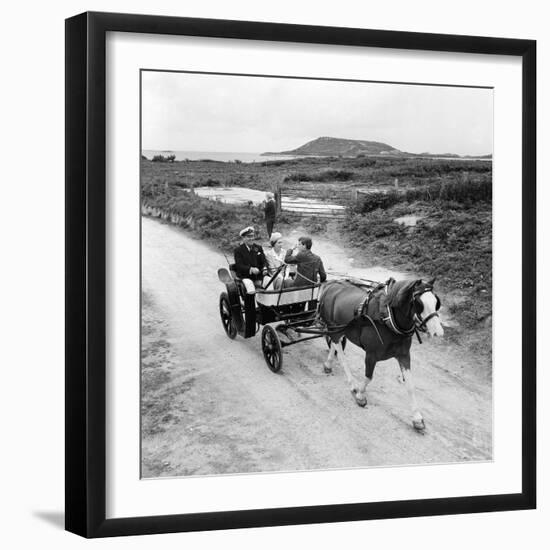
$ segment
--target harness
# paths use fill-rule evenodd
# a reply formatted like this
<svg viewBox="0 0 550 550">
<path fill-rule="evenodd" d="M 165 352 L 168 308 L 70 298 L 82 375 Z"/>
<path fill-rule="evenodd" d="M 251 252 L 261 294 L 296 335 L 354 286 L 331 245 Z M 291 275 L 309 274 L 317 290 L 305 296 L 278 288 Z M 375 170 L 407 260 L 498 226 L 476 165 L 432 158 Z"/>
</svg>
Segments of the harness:
<svg viewBox="0 0 550 550">
<path fill-rule="evenodd" d="M 384 344 L 383 340 L 374 321 L 367 313 L 368 304 L 375 290 L 381 287 L 381 283 L 375 283 L 379 286 L 373 287 L 372 284 L 375 281 L 359 280 L 353 280 L 349 278 L 344 279 L 350 283 L 365 290 L 365 296 L 361 301 L 354 309 L 353 320 L 360 318 L 368 320 L 375 330 L 382 345 Z M 329 336 L 340 332 L 348 327 L 349 323 L 338 325 L 333 325 L 329 328 L 326 329 L 326 334 Z M 320 324 L 326 324 L 321 320 L 320 313 L 323 296 L 319 302 L 317 310 L 316 322 Z"/>
<path fill-rule="evenodd" d="M 407 329 L 400 329 L 397 324 L 394 318 L 390 305 L 386 302 L 385 309 L 387 314 L 386 317 L 382 317 L 382 320 L 387 327 L 395 333 L 400 335 L 407 336 L 412 335 L 416 328 L 416 324 L 413 316 L 413 323 L 411 327 Z M 387 297 L 389 287 L 391 283 L 386 283 L 384 286 L 384 292 Z"/>
<path fill-rule="evenodd" d="M 384 345 L 384 342 L 377 327 L 376 326 L 375 322 L 367 313 L 369 303 L 374 293 L 381 285 L 377 287 L 371 287 L 366 293 L 365 297 L 359 303 L 356 307 L 354 311 L 354 318 L 360 318 L 365 319 L 369 321 L 374 329 L 382 345 Z"/>
<path fill-rule="evenodd" d="M 410 336 L 415 333 L 419 343 L 423 343 L 419 332 L 427 333 L 427 322 L 434 317 L 439 317 L 437 310 L 439 307 L 439 298 L 436 297 L 437 301 L 436 306 L 436 310 L 423 319 L 421 313 L 414 312 L 412 325 L 406 329 L 399 327 L 396 321 L 391 307 L 387 301 L 384 307 L 385 315 L 381 319 L 388 328 L 393 332 L 399 335 L 406 336 Z M 424 293 L 433 291 L 433 286 L 424 286 L 423 288 L 413 293 L 411 301 L 413 304 Z M 391 278 L 383 287 L 385 296 L 388 296 L 388 289 L 394 281 Z"/>
<path fill-rule="evenodd" d="M 412 323 L 410 327 L 404 328 L 398 325 L 393 310 L 388 301 L 388 289 L 395 283 L 395 279 L 390 279 L 385 283 L 379 283 L 375 286 L 357 283 L 348 279 L 348 282 L 365 289 L 365 295 L 358 304 L 354 307 L 354 319 L 362 319 L 368 321 L 374 329 L 382 345 L 385 344 L 376 325 L 376 321 L 382 322 L 389 330 L 395 334 L 406 337 L 416 334 L 419 343 L 422 343 L 420 332 L 427 332 L 427 322 L 434 317 L 439 317 L 438 311 L 440 302 L 437 296 L 436 310 L 424 318 L 421 313 L 414 312 L 412 319 Z M 433 291 L 433 286 L 427 285 L 412 293 L 411 302 L 414 308 L 414 303 L 422 294 Z M 376 297 L 380 302 L 376 312 L 371 315 L 368 314 L 370 302 Z M 327 330 L 328 334 L 339 332 L 349 325 L 336 325 Z"/>
</svg>

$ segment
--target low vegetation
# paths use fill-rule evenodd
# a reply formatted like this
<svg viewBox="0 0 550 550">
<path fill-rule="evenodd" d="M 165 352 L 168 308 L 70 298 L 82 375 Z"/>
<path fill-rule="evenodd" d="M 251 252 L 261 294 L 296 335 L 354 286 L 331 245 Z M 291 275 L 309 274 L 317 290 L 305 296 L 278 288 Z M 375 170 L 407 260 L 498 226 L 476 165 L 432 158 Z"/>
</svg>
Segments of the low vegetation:
<svg viewBox="0 0 550 550">
<path fill-rule="evenodd" d="M 198 196 L 191 191 L 174 194 L 167 192 L 157 192 L 156 188 L 146 187 L 142 189 L 142 203 L 148 207 L 170 215 L 179 220 L 179 224 L 187 228 L 200 238 L 210 242 L 225 252 L 231 252 L 239 240 L 238 233 L 244 226 L 254 225 L 260 238 L 265 238 L 265 229 L 263 209 L 250 203 L 243 205 L 232 205 L 206 199 Z"/>
<path fill-rule="evenodd" d="M 161 154 L 152 157 L 152 162 L 174 162 L 176 158 L 177 157 L 173 154 L 165 156 Z"/>
<path fill-rule="evenodd" d="M 416 201 L 433 202 L 439 202 L 447 208 L 452 208 L 456 205 L 471 206 L 481 203 L 490 204 L 492 200 L 492 180 L 489 176 L 485 175 L 481 177 L 465 178 L 461 181 L 441 179 L 424 186 L 401 190 L 395 188 L 383 191 L 374 191 L 363 195 L 353 207 L 354 212 L 359 213 L 371 212 L 380 208 L 385 209 L 400 203 L 410 203 Z"/>
<path fill-rule="evenodd" d="M 490 162 L 467 160 L 450 161 L 433 159 L 369 157 L 351 158 L 308 158 L 246 163 L 199 161 L 154 162 L 142 159 L 142 197 L 145 204 L 179 216 L 178 220 L 201 238 L 210 241 L 229 253 L 238 240 L 238 232 L 243 226 L 254 224 L 259 231 L 261 240 L 266 238 L 262 207 L 251 205 L 230 205 L 198 197 L 190 190 L 196 186 L 239 186 L 263 190 L 272 189 L 275 184 L 303 182 L 310 196 L 326 196 L 324 200 L 331 201 L 336 189 L 340 196 L 350 197 L 353 188 L 367 193 L 349 207 L 349 214 L 336 228 L 364 257 L 369 264 L 377 264 L 427 276 L 437 276 L 437 290 L 445 295 L 447 308 L 464 329 L 477 331 L 475 345 L 482 347 L 491 341 L 492 265 L 492 166 Z M 411 215 L 419 218 L 415 227 L 407 227 L 396 222 L 396 218 Z M 324 233 L 326 220 L 310 220 L 311 233 Z M 292 223 L 292 215 L 282 214 L 278 223 Z M 314 193 L 310 186 L 323 190 Z"/>
<path fill-rule="evenodd" d="M 352 171 L 328 169 L 318 172 L 307 173 L 301 172 L 294 172 L 285 177 L 283 181 L 309 181 L 322 182 L 331 181 L 329 182 L 338 181 L 349 181 L 357 178 L 358 174 Z"/>
<path fill-rule="evenodd" d="M 250 163 L 224 162 L 205 159 L 195 161 L 187 160 L 168 162 L 151 161 L 142 159 L 142 182 L 147 183 L 155 181 L 159 184 L 173 185 L 186 188 L 204 185 L 208 179 L 216 180 L 223 186 L 240 186 L 263 190 L 271 190 L 277 185 L 292 184 L 296 182 L 312 182 L 321 183 L 328 188 L 332 186 L 340 192 L 355 188 L 363 190 L 395 187 L 397 178 L 399 189 L 410 189 L 444 181 L 457 182 L 486 178 L 490 182 L 492 174 L 492 162 L 468 160 L 447 160 L 412 158 L 388 158 L 384 156 L 360 156 L 355 158 L 333 157 L 313 157 L 270 160 Z"/>
</svg>

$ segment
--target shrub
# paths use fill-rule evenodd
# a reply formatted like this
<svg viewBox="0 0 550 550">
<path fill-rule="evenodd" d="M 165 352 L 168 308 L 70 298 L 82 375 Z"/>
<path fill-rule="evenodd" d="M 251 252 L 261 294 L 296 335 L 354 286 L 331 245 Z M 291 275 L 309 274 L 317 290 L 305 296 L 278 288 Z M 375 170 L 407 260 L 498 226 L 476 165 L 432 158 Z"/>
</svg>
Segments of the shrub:
<svg viewBox="0 0 550 550">
<path fill-rule="evenodd" d="M 311 216 L 308 225 L 308 229 L 311 234 L 321 233 L 327 230 L 327 220 L 316 216 Z"/>
<path fill-rule="evenodd" d="M 212 187 L 221 186 L 221 183 L 217 180 L 212 178 L 208 178 L 206 181 L 202 182 L 199 183 L 200 186 L 208 187 Z"/>
<path fill-rule="evenodd" d="M 376 159 L 367 158 L 363 156 L 358 156 L 356 160 L 353 162 L 353 166 L 359 168 L 368 167 L 372 167 L 376 165 L 377 161 Z"/>
<path fill-rule="evenodd" d="M 305 173 L 295 172 L 288 175 L 284 178 L 284 181 L 311 181 L 311 175 L 307 173 Z"/>
<path fill-rule="evenodd" d="M 348 181 L 354 178 L 355 172 L 350 171 L 346 170 L 334 170 L 330 169 L 324 171 L 320 173 L 319 181 Z"/>
<path fill-rule="evenodd" d="M 153 155 L 152 162 L 170 162 L 170 163 L 175 161 L 176 156 L 173 154 L 166 156 L 165 156 L 161 154 L 157 155 Z"/>
<path fill-rule="evenodd" d="M 355 212 L 362 213 L 366 213 L 374 211 L 378 209 L 387 209 L 401 201 L 405 200 L 403 193 L 400 193 L 395 190 L 387 190 L 389 191 L 373 192 L 369 193 L 360 200 L 354 208 Z"/>
<path fill-rule="evenodd" d="M 350 181 L 356 177 L 356 172 L 345 170 L 327 169 L 319 172 L 313 172 L 307 173 L 299 172 L 291 173 L 284 178 L 284 181 L 311 181 L 320 182 L 343 181 Z"/>
<path fill-rule="evenodd" d="M 492 180 L 488 178 L 482 178 L 463 181 L 455 181 L 441 180 L 419 188 L 401 190 L 394 188 L 386 191 L 372 192 L 365 195 L 354 205 L 353 210 L 358 213 L 367 213 L 379 208 L 387 209 L 401 202 L 408 203 L 416 201 L 434 202 L 439 201 L 448 203 L 460 208 L 464 205 L 470 206 L 479 203 L 490 203 L 492 199 Z"/>
</svg>

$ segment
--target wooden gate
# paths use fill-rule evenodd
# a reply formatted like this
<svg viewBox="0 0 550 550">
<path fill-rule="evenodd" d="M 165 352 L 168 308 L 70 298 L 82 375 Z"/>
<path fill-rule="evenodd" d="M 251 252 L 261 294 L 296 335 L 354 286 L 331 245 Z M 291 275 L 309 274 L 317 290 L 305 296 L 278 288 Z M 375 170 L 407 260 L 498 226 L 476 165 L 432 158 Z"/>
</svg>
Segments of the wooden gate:
<svg viewBox="0 0 550 550">
<path fill-rule="evenodd" d="M 337 218 L 344 218 L 346 214 L 346 208 L 352 201 L 352 192 L 348 187 L 340 183 L 312 182 L 285 182 L 278 185 L 276 190 L 279 208 L 282 212 L 304 217 Z"/>
</svg>

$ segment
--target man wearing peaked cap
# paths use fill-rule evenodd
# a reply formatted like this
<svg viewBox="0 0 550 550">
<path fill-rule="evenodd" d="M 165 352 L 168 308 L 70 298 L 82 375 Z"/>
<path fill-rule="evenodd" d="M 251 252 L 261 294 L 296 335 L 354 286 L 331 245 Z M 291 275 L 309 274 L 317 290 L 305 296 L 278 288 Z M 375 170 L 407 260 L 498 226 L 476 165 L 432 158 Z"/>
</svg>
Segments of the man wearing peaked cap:
<svg viewBox="0 0 550 550">
<path fill-rule="evenodd" d="M 250 226 L 247 227 L 240 231 L 239 235 L 242 237 L 250 235 L 254 236 L 254 227 Z"/>
<path fill-rule="evenodd" d="M 249 226 L 238 232 L 242 239 L 241 243 L 234 251 L 235 264 L 234 269 L 238 276 L 243 279 L 251 279 L 256 286 L 261 286 L 262 277 L 267 273 L 267 265 L 263 249 L 260 245 L 254 243 L 255 232 L 253 227 Z"/>
</svg>

